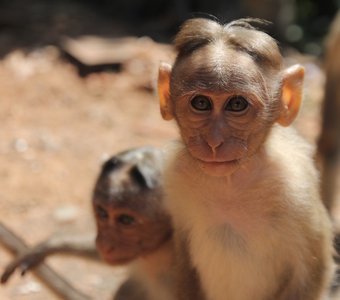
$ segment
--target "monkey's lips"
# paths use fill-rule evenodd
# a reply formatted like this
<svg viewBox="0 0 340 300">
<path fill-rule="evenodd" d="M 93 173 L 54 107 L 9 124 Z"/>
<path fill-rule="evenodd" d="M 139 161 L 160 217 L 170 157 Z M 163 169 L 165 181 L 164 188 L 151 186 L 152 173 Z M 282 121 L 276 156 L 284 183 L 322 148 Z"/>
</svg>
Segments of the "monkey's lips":
<svg viewBox="0 0 340 300">
<path fill-rule="evenodd" d="M 132 258 L 119 258 L 115 259 L 109 258 L 108 259 L 104 258 L 105 262 L 111 265 L 115 265 L 119 266 L 120 265 L 124 265 L 132 261 L 134 259 Z"/>
<path fill-rule="evenodd" d="M 135 259 L 137 255 L 111 255 L 113 254 L 100 253 L 101 256 L 103 260 L 107 263 L 111 265 L 124 265 L 130 262 Z"/>
<path fill-rule="evenodd" d="M 232 160 L 224 161 L 205 160 L 197 159 L 199 163 L 200 168 L 206 173 L 211 176 L 225 176 L 230 174 L 234 172 L 238 167 L 240 163 L 240 159 L 236 159 Z"/>
</svg>

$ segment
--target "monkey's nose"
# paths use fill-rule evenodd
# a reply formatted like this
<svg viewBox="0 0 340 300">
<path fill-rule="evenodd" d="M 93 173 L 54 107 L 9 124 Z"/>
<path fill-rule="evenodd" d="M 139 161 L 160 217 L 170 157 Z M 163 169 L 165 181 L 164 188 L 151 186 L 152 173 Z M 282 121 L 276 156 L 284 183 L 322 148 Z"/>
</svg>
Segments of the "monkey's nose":
<svg viewBox="0 0 340 300">
<path fill-rule="evenodd" d="M 208 140 L 207 143 L 211 149 L 214 155 L 215 155 L 218 148 L 222 146 L 223 142 L 223 140 L 215 140 L 211 139 L 213 140 Z"/>
</svg>

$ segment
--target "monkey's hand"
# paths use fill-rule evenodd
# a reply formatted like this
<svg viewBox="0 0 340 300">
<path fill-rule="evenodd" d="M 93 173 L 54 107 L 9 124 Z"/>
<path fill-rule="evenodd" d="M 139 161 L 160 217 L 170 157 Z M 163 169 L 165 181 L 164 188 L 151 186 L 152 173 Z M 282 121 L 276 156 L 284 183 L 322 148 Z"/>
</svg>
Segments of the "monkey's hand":
<svg viewBox="0 0 340 300">
<path fill-rule="evenodd" d="M 33 269 L 43 262 L 48 253 L 39 247 L 38 247 L 31 250 L 25 254 L 18 257 L 8 264 L 1 276 L 1 280 L 0 281 L 2 284 L 6 283 L 15 271 L 16 269 L 20 269 L 21 276 L 25 275 L 28 270 L 32 270 Z"/>
</svg>

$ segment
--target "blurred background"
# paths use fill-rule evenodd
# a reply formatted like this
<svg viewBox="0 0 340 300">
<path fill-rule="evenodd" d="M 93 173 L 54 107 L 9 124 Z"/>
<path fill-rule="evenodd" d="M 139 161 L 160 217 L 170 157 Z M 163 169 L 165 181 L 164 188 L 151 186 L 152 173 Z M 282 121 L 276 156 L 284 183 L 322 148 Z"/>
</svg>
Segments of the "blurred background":
<svg viewBox="0 0 340 300">
<path fill-rule="evenodd" d="M 274 23 L 268 29 L 280 42 L 295 47 L 301 51 L 312 54 L 320 55 L 322 51 L 322 45 L 323 39 L 340 5 L 338 0 L 323 1 L 319 0 L 219 0 L 212 1 L 200 0 L 119 0 L 115 1 L 103 0 L 96 1 L 90 0 L 68 1 L 64 0 L 46 1 L 32 0 L 22 1 L 16 0 L 12 1 L 1 0 L 0 5 L 0 27 L 1 56 L 5 54 L 12 49 L 18 47 L 28 48 L 45 45 L 59 45 L 61 36 L 98 35 L 111 37 L 128 35 L 139 36 L 148 36 L 159 42 L 170 42 L 182 22 L 191 17 L 213 15 L 223 22 L 246 16 L 266 19 Z"/>
<path fill-rule="evenodd" d="M 285 57 L 285 64 L 302 63 L 306 69 L 305 100 L 301 113 L 295 124 L 299 131 L 317 148 L 316 157 L 321 170 L 325 170 L 322 188 L 324 198 L 336 224 L 340 216 L 339 197 L 340 92 L 337 86 L 340 81 L 340 21 L 333 23 L 340 5 L 340 0 L 117 0 L 49 0 L 0 0 L 0 220 L 31 246 L 54 234 L 70 233 L 76 235 L 94 231 L 90 201 L 95 178 L 104 159 L 117 152 L 128 148 L 147 145 L 162 146 L 177 136 L 175 126 L 160 119 L 155 87 L 157 69 L 160 61 L 172 62 L 175 54 L 170 44 L 182 21 L 192 17 L 216 17 L 224 23 L 240 17 L 265 18 L 273 23 L 264 29 L 277 39 Z M 125 270 L 74 258 L 54 257 L 47 260 L 49 264 L 78 288 L 95 299 L 110 299 Z M 23 300 L 58 299 L 32 275 L 28 274 L 23 279 L 16 275 L 5 285 L 0 286 L 0 299 Z M 0 244 L 0 274 L 12 257 Z"/>
</svg>

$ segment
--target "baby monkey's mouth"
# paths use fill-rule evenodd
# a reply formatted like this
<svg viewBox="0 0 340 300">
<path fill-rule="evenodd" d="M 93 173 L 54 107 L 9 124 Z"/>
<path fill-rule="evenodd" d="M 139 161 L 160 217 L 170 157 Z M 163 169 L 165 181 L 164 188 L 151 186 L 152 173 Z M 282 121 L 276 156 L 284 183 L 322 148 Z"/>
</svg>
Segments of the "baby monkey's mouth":
<svg viewBox="0 0 340 300">
<path fill-rule="evenodd" d="M 228 160 L 220 159 L 207 159 L 195 158 L 201 163 L 210 165 L 214 166 L 212 165 L 229 164 L 233 164 L 238 162 L 242 159 L 241 158 Z"/>
<path fill-rule="evenodd" d="M 199 161 L 203 163 L 214 164 L 232 163 L 237 161 L 240 159 L 226 160 L 206 160 L 198 159 Z"/>
<path fill-rule="evenodd" d="M 199 166 L 202 170 L 204 172 L 212 176 L 224 176 L 228 175 L 232 173 L 238 169 L 240 164 L 240 159 L 228 160 L 207 160 L 197 159 Z"/>
<path fill-rule="evenodd" d="M 237 159 L 233 160 L 225 161 L 209 161 L 199 160 L 200 165 L 204 168 L 224 167 L 226 167 L 235 166 L 239 164 L 239 160 Z"/>
</svg>

